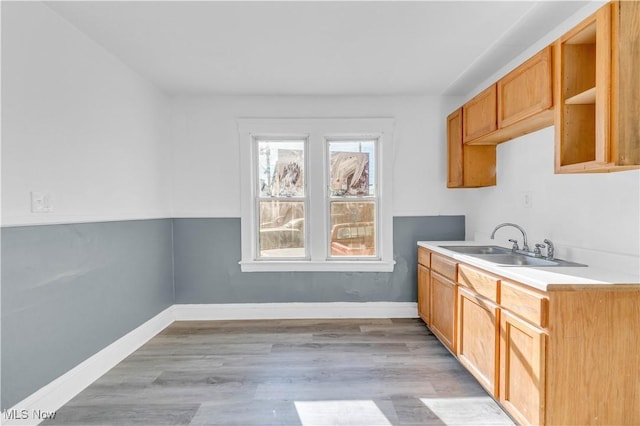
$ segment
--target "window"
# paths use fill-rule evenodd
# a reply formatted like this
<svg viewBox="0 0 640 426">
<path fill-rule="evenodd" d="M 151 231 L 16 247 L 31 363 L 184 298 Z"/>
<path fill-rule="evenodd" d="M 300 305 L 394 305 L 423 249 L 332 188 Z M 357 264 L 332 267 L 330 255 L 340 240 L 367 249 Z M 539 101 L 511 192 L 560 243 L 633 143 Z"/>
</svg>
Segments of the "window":
<svg viewBox="0 0 640 426">
<path fill-rule="evenodd" d="M 238 119 L 241 167 L 242 209 L 242 254 L 241 267 L 245 271 L 393 271 L 391 188 L 393 125 L 393 119 Z"/>
<path fill-rule="evenodd" d="M 253 210 L 257 213 L 258 240 L 256 257 L 260 259 L 279 258 L 307 258 L 306 242 L 308 239 L 304 231 L 308 201 L 304 175 L 305 165 L 305 150 L 306 140 L 273 140 L 269 138 L 256 138 L 257 148 L 254 153 L 257 157 L 256 166 L 257 177 L 255 184 L 256 203 Z"/>
<path fill-rule="evenodd" d="M 326 203 L 329 207 L 330 229 L 329 258 L 377 257 L 378 251 L 378 245 L 376 240 L 378 220 L 376 214 L 377 195 L 376 184 L 376 170 L 375 166 L 377 140 L 341 140 L 337 141 L 327 141 L 328 157 L 328 196 Z"/>
</svg>

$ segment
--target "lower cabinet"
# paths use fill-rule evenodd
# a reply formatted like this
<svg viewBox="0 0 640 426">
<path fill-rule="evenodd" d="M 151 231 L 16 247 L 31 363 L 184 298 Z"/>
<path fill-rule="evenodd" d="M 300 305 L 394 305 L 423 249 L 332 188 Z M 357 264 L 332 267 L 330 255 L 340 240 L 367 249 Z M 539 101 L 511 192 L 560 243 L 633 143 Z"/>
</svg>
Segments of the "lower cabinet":
<svg viewBox="0 0 640 426">
<path fill-rule="evenodd" d="M 430 282 L 431 286 L 430 303 L 430 327 L 433 333 L 453 352 L 455 352 L 455 324 L 456 284 L 438 273 L 431 271 L 431 278 Z"/>
<path fill-rule="evenodd" d="M 545 397 L 545 355 L 546 333 L 513 315 L 509 311 L 502 310 L 500 322 L 500 375 L 499 400 L 506 410 L 521 424 L 539 425 L 544 423 Z"/>
<path fill-rule="evenodd" d="M 434 251 L 424 257 L 418 271 L 419 313 L 436 337 L 443 343 L 520 425 L 564 426 L 569 424 L 600 425 L 640 425 L 640 364 L 638 356 L 640 348 L 640 284 L 569 285 L 565 284 L 549 284 L 544 291 L 519 283 L 472 265 L 462 263 Z"/>
<path fill-rule="evenodd" d="M 499 323 L 498 319 L 499 310 L 497 305 L 485 299 L 478 296 L 464 287 L 458 286 L 458 326 L 457 353 L 459 361 L 464 365 L 489 392 L 495 395 L 498 391 L 498 365 Z"/>
<path fill-rule="evenodd" d="M 545 293 L 533 290 L 472 266 L 457 262 L 453 259 L 433 252 L 427 257 L 427 250 L 422 248 L 418 264 L 418 308 L 420 316 L 438 339 L 455 354 L 458 359 L 488 392 L 494 396 L 520 424 L 545 425 L 545 353 L 547 332 L 540 327 L 547 324 L 548 310 L 548 300 Z M 503 289 L 505 297 L 500 297 Z"/>
</svg>

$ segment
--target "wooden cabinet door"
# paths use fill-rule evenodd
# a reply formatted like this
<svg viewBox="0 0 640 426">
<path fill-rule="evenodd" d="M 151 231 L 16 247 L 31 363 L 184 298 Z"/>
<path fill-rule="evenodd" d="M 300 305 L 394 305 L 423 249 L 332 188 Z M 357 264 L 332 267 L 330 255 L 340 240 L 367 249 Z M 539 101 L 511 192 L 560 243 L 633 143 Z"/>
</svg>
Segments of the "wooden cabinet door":
<svg viewBox="0 0 640 426">
<path fill-rule="evenodd" d="M 462 109 L 460 108 L 448 116 L 447 121 L 447 136 L 448 158 L 448 174 L 447 187 L 451 188 L 456 187 L 462 187 L 464 183 L 463 178 L 463 163 L 464 159 L 463 154 L 462 123 Z"/>
<path fill-rule="evenodd" d="M 521 424 L 544 425 L 545 399 L 545 381 L 546 377 L 545 354 L 546 335 L 543 331 L 519 319 L 507 311 L 502 310 L 500 316 L 500 379 L 499 400 L 505 409 Z M 565 397 L 570 398 L 570 394 Z"/>
<path fill-rule="evenodd" d="M 612 53 L 612 62 L 613 70 L 612 74 L 611 149 L 611 161 L 620 166 L 640 166 L 640 119 L 640 95 L 640 80 L 637 69 L 640 62 L 640 1 L 621 1 L 612 3 L 613 10 L 612 17 L 614 38 L 616 45 Z"/>
<path fill-rule="evenodd" d="M 501 79 L 497 84 L 498 104 L 498 128 L 503 128 L 524 119 L 550 109 L 553 105 L 552 88 L 551 45 L 544 49 Z"/>
<path fill-rule="evenodd" d="M 429 314 L 430 292 L 430 271 L 424 266 L 418 263 L 418 285 L 417 289 L 418 297 L 418 311 L 420 318 L 426 323 L 424 324 L 430 325 Z"/>
<path fill-rule="evenodd" d="M 430 313 L 430 327 L 433 332 L 451 351 L 455 353 L 455 316 L 456 284 L 438 273 L 431 271 Z"/>
<path fill-rule="evenodd" d="M 496 84 L 494 84 L 476 96 L 464 105 L 462 113 L 463 121 L 463 142 L 468 143 L 497 129 L 497 91 Z"/>
<path fill-rule="evenodd" d="M 458 298 L 457 353 L 459 360 L 492 395 L 498 396 L 499 387 L 498 374 L 499 334 L 498 321 L 499 311 L 497 305 L 485 299 L 479 297 L 474 293 L 459 285 L 458 290 Z"/>
</svg>

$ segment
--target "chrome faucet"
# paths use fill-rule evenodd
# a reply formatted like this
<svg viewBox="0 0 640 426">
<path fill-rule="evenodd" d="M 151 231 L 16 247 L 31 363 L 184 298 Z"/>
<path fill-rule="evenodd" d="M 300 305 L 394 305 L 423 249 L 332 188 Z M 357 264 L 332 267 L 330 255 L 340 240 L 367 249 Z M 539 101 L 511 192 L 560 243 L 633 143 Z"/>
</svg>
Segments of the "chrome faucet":
<svg viewBox="0 0 640 426">
<path fill-rule="evenodd" d="M 547 257 L 545 257 L 549 260 L 553 260 L 554 258 L 554 246 L 552 242 L 548 239 L 544 239 L 544 243 L 546 244 L 547 248 Z"/>
<path fill-rule="evenodd" d="M 493 239 L 497 230 L 503 227 L 508 226 L 514 227 L 520 231 L 523 235 L 523 250 L 528 252 L 529 250 L 526 233 L 523 228 L 516 224 L 512 223 L 504 223 L 497 225 L 491 234 L 490 238 Z M 517 242 L 514 246 L 515 247 L 517 246 Z"/>
</svg>

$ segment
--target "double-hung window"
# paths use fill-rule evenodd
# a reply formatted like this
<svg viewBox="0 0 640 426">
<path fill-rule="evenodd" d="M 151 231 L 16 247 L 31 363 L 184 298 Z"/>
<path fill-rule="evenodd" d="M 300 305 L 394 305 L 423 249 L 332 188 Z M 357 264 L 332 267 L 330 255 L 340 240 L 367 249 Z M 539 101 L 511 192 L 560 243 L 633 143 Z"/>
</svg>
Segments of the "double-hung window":
<svg viewBox="0 0 640 426">
<path fill-rule="evenodd" d="M 242 255 L 241 266 L 243 271 L 393 271 L 392 196 L 391 181 L 393 154 L 393 119 L 243 119 L 238 120 L 241 168 L 242 210 L 241 224 L 242 240 Z"/>
</svg>

